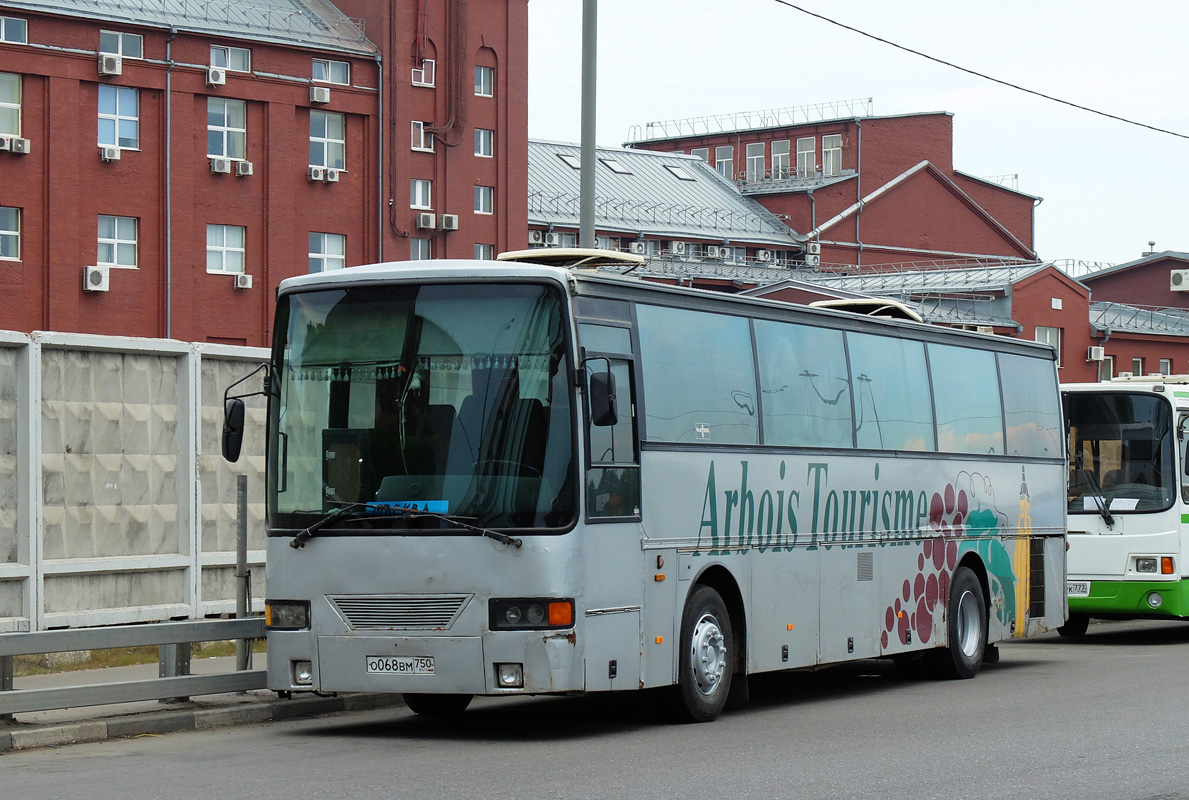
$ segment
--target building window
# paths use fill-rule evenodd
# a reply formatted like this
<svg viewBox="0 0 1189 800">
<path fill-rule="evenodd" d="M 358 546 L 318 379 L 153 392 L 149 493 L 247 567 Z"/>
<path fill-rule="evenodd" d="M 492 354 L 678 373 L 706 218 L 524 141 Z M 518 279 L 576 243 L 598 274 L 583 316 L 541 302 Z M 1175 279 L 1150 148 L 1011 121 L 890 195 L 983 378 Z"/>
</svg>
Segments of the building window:
<svg viewBox="0 0 1189 800">
<path fill-rule="evenodd" d="M 474 154 L 479 157 L 494 157 L 494 139 L 495 131 L 490 129 L 476 128 L 474 141 L 475 147 Z"/>
<path fill-rule="evenodd" d="M 797 171 L 796 177 L 801 179 L 812 178 L 816 172 L 816 141 L 814 137 L 803 137 L 796 140 L 797 163 L 796 167 Z"/>
<path fill-rule="evenodd" d="M 842 175 L 842 138 L 840 134 L 822 136 L 823 156 L 823 177 L 836 177 Z"/>
<path fill-rule="evenodd" d="M 1035 333 L 1035 341 L 1046 343 L 1053 347 L 1056 351 L 1057 355 L 1057 365 L 1062 366 L 1061 347 L 1061 329 L 1054 327 L 1045 327 L 1037 326 Z"/>
<path fill-rule="evenodd" d="M 1132 371 L 1133 375 L 1138 376 L 1144 375 L 1144 358 L 1132 358 Z"/>
<path fill-rule="evenodd" d="M 558 156 L 562 161 L 575 170 L 581 170 L 581 161 L 579 157 L 568 154 L 558 154 Z"/>
<path fill-rule="evenodd" d="M 101 30 L 99 52 L 116 55 L 126 58 L 143 59 L 143 39 L 142 35 Z"/>
<path fill-rule="evenodd" d="M 762 141 L 755 143 L 750 143 L 746 145 L 746 158 L 747 182 L 751 183 L 760 182 L 765 176 L 765 145 Z"/>
<path fill-rule="evenodd" d="M 633 174 L 615 159 L 607 158 L 601 158 L 600 160 L 608 169 L 617 174 L 628 175 Z"/>
<path fill-rule="evenodd" d="M 434 134 L 427 129 L 427 123 L 423 121 L 411 121 L 411 149 L 419 151 L 430 152 L 434 152 Z"/>
<path fill-rule="evenodd" d="M 733 146 L 717 146 L 715 149 L 715 167 L 720 174 L 732 181 L 734 177 L 733 152 Z"/>
<path fill-rule="evenodd" d="M 250 72 L 251 54 L 249 49 L 237 47 L 221 46 L 212 45 L 210 53 L 210 66 L 223 68 L 230 71 Z"/>
<path fill-rule="evenodd" d="M 601 249 L 615 251 L 619 251 L 621 246 L 621 241 L 619 237 L 601 236 L 596 236 L 596 248 Z"/>
<path fill-rule="evenodd" d="M 10 43 L 23 44 L 27 44 L 27 25 L 26 20 L 12 17 L 0 16 L 0 41 Z"/>
<path fill-rule="evenodd" d="M 494 251 L 495 249 L 493 244 L 475 244 L 473 248 L 473 255 L 475 259 L 484 260 L 494 260 L 495 255 Z"/>
<path fill-rule="evenodd" d="M 1115 374 L 1114 366 L 1115 362 L 1114 356 L 1106 355 L 1101 363 L 1099 380 L 1104 381 L 1109 381 L 1113 379 Z"/>
<path fill-rule="evenodd" d="M 0 73 L 0 135 L 9 136 L 20 136 L 21 130 L 21 92 L 22 84 L 20 75 L 9 73 Z"/>
<path fill-rule="evenodd" d="M 410 207 L 414 209 L 432 209 L 432 181 L 424 179 L 411 179 L 410 184 Z"/>
<path fill-rule="evenodd" d="M 239 226 L 207 224 L 207 273 L 241 274 L 245 272 L 245 228 Z"/>
<path fill-rule="evenodd" d="M 244 160 L 246 151 L 246 101 L 209 97 L 208 102 L 207 138 L 208 142 L 207 155 L 211 157 L 222 157 L 239 160 Z"/>
<path fill-rule="evenodd" d="M 104 215 L 98 215 L 98 238 L 97 265 L 120 268 L 138 268 L 137 250 L 137 222 L 136 218 Z"/>
<path fill-rule="evenodd" d="M 345 147 L 344 118 L 342 114 L 322 111 L 310 111 L 310 166 L 319 166 L 341 170 L 345 169 Z"/>
<path fill-rule="evenodd" d="M 134 88 L 104 84 L 99 85 L 98 144 L 118 146 L 122 149 L 135 149 L 139 147 L 138 90 Z"/>
<path fill-rule="evenodd" d="M 1172 359 L 1159 359 L 1159 370 L 1161 375 L 1172 375 Z"/>
<path fill-rule="evenodd" d="M 494 211 L 494 187 L 488 186 L 475 186 L 474 195 L 474 210 L 476 214 L 492 214 Z"/>
<path fill-rule="evenodd" d="M 691 149 L 690 154 L 700 158 L 709 164 L 709 148 L 705 147 L 700 148 L 695 148 Z"/>
<path fill-rule="evenodd" d="M 665 169 L 678 179 L 684 181 L 688 181 L 692 182 L 696 180 L 691 174 L 687 172 L 679 165 L 665 165 Z"/>
<path fill-rule="evenodd" d="M 322 82 L 343 85 L 349 85 L 349 66 L 347 62 L 322 59 L 313 59 L 312 72 L 312 80 L 316 82 Z"/>
<path fill-rule="evenodd" d="M 790 173 L 790 140 L 781 140 L 772 142 L 771 151 L 771 173 L 773 179 L 785 179 L 789 177 Z"/>
<path fill-rule="evenodd" d="M 431 243 L 428 238 L 410 237 L 410 260 L 427 260 L 431 259 Z"/>
<path fill-rule="evenodd" d="M 494 68 L 485 66 L 476 66 L 474 74 L 475 80 L 475 95 L 479 96 L 490 97 L 494 96 Z"/>
<path fill-rule="evenodd" d="M 345 265 L 345 248 L 346 236 L 341 234 L 310 232 L 309 237 L 309 272 L 314 273 L 343 269 Z"/>
<path fill-rule="evenodd" d="M 435 84 L 435 68 L 436 64 L 435 60 L 429 59 L 423 59 L 420 67 L 412 68 L 412 84 L 416 86 L 422 86 L 433 87 Z"/>
<path fill-rule="evenodd" d="M 16 208 L 0 207 L 0 260 L 20 260 L 20 211 Z"/>
</svg>

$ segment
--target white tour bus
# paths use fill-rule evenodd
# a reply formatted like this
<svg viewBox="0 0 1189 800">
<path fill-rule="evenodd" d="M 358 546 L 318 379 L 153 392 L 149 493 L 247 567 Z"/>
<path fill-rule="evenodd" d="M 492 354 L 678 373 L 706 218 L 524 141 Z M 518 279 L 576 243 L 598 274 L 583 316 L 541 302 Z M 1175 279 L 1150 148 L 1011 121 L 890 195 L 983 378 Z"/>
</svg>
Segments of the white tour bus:
<svg viewBox="0 0 1189 800">
<path fill-rule="evenodd" d="M 1068 384 L 1062 386 L 1067 426 L 1070 473 L 1069 486 L 1068 623 L 1060 629 L 1064 635 L 1084 635 L 1090 618 L 1189 618 L 1189 482 L 1186 427 L 1189 416 L 1189 376 L 1135 376 L 1094 384 Z"/>
<path fill-rule="evenodd" d="M 417 713 L 457 713 L 475 696 L 566 694 L 665 687 L 677 717 L 697 722 L 716 718 L 730 695 L 744 699 L 749 674 L 889 656 L 912 671 L 966 679 L 997 653 L 991 643 L 1055 628 L 1065 623 L 1065 456 L 1053 350 L 1035 343 L 653 283 L 588 269 L 604 256 L 580 251 L 581 268 L 458 260 L 382 264 L 291 278 L 281 283 L 268 379 L 267 568 L 268 686 L 282 692 L 400 692 Z M 243 402 L 228 400 L 223 452 L 234 461 L 242 435 Z M 523 258 L 559 258 L 557 251 L 534 251 Z"/>
</svg>

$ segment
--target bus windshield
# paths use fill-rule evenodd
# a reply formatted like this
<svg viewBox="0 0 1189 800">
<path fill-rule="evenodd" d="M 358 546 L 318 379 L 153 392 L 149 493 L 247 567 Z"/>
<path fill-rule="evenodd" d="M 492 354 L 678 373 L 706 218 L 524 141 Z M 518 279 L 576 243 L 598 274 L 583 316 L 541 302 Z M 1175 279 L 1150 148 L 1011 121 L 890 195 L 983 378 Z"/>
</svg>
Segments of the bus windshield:
<svg viewBox="0 0 1189 800">
<path fill-rule="evenodd" d="M 446 516 L 491 528 L 561 528 L 573 523 L 577 503 L 573 473 L 573 413 L 561 297 L 543 284 L 455 284 L 358 286 L 290 294 L 279 299 L 273 366 L 275 401 L 270 404 L 269 511 L 273 528 L 303 528 L 335 509 L 373 502 L 414 509 L 428 514 L 385 517 L 382 529 L 449 527 Z"/>
<path fill-rule="evenodd" d="M 1171 506 L 1176 493 L 1172 413 L 1166 400 L 1153 394 L 1103 392 L 1090 394 L 1071 394 L 1066 398 L 1070 457 L 1069 513 L 1135 512 L 1164 510 Z"/>
</svg>

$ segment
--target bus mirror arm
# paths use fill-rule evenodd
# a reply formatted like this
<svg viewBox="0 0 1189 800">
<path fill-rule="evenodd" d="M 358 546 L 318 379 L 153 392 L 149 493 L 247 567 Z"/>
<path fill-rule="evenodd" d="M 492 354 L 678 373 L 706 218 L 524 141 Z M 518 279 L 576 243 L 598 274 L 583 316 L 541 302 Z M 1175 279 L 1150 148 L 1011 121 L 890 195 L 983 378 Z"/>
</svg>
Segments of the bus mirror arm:
<svg viewBox="0 0 1189 800">
<path fill-rule="evenodd" d="M 270 388 L 268 365 L 264 363 L 259 365 L 256 369 L 227 388 L 224 394 L 224 422 L 222 430 L 222 456 L 229 462 L 234 463 L 238 461 L 242 447 L 245 417 L 245 409 L 243 398 L 259 395 L 267 395 Z M 236 395 L 231 394 L 232 390 L 263 370 L 264 374 L 263 388 L 259 391 Z"/>
<path fill-rule="evenodd" d="M 618 421 L 615 377 L 611 370 L 610 360 L 605 357 L 596 357 L 584 360 L 581 371 L 586 375 L 589 389 L 588 399 L 590 411 L 591 424 L 596 427 L 603 427 L 614 426 Z M 606 370 L 598 372 L 591 371 L 586 368 L 586 364 L 595 360 L 601 360 L 606 362 L 607 366 Z"/>
</svg>

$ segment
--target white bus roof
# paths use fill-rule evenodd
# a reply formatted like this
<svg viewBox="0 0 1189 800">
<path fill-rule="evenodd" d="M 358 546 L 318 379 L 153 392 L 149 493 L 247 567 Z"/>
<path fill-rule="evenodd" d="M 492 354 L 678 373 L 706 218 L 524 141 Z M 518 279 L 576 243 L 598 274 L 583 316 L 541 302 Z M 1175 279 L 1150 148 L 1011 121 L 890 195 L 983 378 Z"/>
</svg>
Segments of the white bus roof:
<svg viewBox="0 0 1189 800">
<path fill-rule="evenodd" d="M 523 250 L 510 251 L 499 254 L 497 260 L 503 262 L 529 263 L 570 268 L 595 269 L 599 267 L 618 267 L 634 269 L 646 263 L 646 259 L 640 255 L 608 250 L 588 248 L 535 248 Z"/>
</svg>

